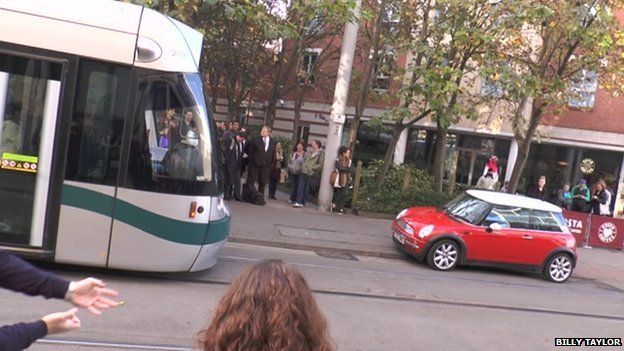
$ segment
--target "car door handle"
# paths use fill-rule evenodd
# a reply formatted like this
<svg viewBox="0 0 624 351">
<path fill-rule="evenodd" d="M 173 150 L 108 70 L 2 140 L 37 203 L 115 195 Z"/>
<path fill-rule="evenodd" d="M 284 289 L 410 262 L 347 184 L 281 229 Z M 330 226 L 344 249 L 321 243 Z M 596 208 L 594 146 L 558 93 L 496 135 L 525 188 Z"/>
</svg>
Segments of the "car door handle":
<svg viewBox="0 0 624 351">
<path fill-rule="evenodd" d="M 523 234 L 522 239 L 527 240 L 531 240 L 534 238 L 530 235 L 524 235 Z"/>
</svg>

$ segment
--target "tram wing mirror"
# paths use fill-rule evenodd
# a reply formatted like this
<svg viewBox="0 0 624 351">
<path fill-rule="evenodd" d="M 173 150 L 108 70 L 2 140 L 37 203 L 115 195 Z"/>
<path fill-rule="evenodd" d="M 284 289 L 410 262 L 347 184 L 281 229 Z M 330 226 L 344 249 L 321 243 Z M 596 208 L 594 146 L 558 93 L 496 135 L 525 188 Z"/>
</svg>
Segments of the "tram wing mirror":
<svg viewBox="0 0 624 351">
<path fill-rule="evenodd" d="M 489 233 L 497 232 L 501 230 L 502 230 L 502 226 L 498 223 L 491 223 L 486 230 Z"/>
</svg>

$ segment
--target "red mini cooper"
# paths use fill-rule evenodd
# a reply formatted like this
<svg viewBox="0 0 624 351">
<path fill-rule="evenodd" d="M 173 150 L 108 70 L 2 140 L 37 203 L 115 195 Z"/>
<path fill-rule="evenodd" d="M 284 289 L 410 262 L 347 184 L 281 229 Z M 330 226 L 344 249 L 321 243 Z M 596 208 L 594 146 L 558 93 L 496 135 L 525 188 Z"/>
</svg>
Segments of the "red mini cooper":
<svg viewBox="0 0 624 351">
<path fill-rule="evenodd" d="M 432 268 L 445 271 L 454 269 L 460 264 L 494 264 L 506 266 L 529 267 L 541 271 L 548 280 L 561 283 L 565 281 L 571 276 L 577 260 L 575 239 L 569 230 L 560 208 L 550 203 L 522 196 L 496 192 L 469 189 L 466 193 L 456 198 L 440 209 L 432 207 L 414 207 L 401 211 L 392 223 L 392 236 L 394 241 L 403 251 L 421 260 L 425 259 Z"/>
</svg>

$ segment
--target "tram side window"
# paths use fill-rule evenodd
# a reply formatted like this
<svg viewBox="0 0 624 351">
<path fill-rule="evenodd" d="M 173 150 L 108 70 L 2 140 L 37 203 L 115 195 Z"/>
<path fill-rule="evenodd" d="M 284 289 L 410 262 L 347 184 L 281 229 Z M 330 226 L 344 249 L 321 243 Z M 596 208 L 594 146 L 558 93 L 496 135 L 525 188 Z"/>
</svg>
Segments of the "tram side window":
<svg viewBox="0 0 624 351">
<path fill-rule="evenodd" d="M 66 179 L 98 184 L 115 185 L 119 166 L 120 151 L 124 121 L 124 110 L 129 73 L 129 68 L 121 66 L 99 62 L 83 60 L 80 65 L 73 116 L 71 121 L 66 175 Z"/>
</svg>

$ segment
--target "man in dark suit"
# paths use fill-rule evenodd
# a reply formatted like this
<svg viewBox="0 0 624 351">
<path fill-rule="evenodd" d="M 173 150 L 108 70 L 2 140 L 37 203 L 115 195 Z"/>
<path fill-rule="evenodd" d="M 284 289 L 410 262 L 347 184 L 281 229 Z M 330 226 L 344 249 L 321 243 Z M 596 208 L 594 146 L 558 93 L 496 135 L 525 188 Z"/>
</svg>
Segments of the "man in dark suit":
<svg viewBox="0 0 624 351">
<path fill-rule="evenodd" d="M 233 196 L 236 200 L 241 201 L 241 169 L 243 150 L 243 142 L 246 138 L 246 132 L 238 132 L 234 137 L 228 140 L 225 152 L 225 159 L 226 163 L 225 170 L 226 172 L 224 198 L 229 201 Z"/>
<path fill-rule="evenodd" d="M 246 182 L 253 190 L 255 187 L 255 182 L 258 181 L 258 192 L 264 196 L 264 191 L 269 179 L 271 168 L 275 160 L 275 147 L 276 143 L 274 139 L 270 137 L 271 127 L 265 126 L 261 129 L 260 138 L 254 138 L 249 144 L 249 168 Z"/>
</svg>

